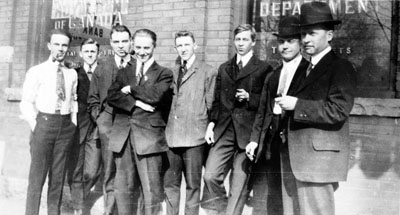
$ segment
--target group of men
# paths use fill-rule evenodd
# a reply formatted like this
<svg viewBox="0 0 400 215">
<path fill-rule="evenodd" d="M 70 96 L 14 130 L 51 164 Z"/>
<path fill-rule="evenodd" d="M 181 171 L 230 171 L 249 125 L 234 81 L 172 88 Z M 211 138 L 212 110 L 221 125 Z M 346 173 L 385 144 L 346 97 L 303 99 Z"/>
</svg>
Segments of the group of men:
<svg viewBox="0 0 400 215">
<path fill-rule="evenodd" d="M 220 66 L 218 71 L 203 61 L 195 53 L 197 46 L 193 32 L 181 31 L 175 34 L 175 48 L 179 56 L 172 70 L 158 65 L 153 56 L 158 38 L 153 31 L 146 29 L 137 30 L 132 36 L 127 26 L 113 26 L 110 36 L 110 44 L 115 54 L 113 58 L 98 61 L 99 45 L 94 39 L 86 39 L 79 49 L 84 65 L 74 70 L 66 67 L 64 61 L 72 36 L 63 30 L 54 30 L 50 35 L 48 46 L 50 53 L 49 60 L 30 69 L 27 73 L 23 88 L 21 110 L 31 128 L 31 162 L 26 209 L 26 214 L 38 215 L 43 184 L 48 174 L 48 214 L 60 214 L 64 179 L 67 174 L 75 214 L 89 214 L 85 202 L 97 181 L 101 178 L 104 196 L 104 214 L 162 214 L 161 203 L 165 201 L 167 214 L 180 214 L 180 201 L 182 174 L 186 184 L 184 214 L 199 214 L 200 205 L 207 214 L 241 214 L 250 192 L 250 177 L 255 170 L 254 163 L 269 158 L 271 154 L 278 155 L 282 187 L 283 214 L 322 215 L 334 215 L 334 192 L 338 187 L 338 181 L 346 180 L 349 148 L 348 137 L 348 117 L 353 104 L 353 94 L 355 86 L 355 71 L 348 61 L 338 58 L 332 50 L 331 45 L 335 25 L 341 21 L 333 19 L 329 6 L 321 1 L 302 4 L 300 17 L 288 16 L 280 20 L 277 37 L 283 64 L 274 70 L 268 63 L 258 59 L 254 53 L 256 35 L 252 26 L 247 24 L 239 25 L 234 31 L 235 56 Z M 223 183 L 230 171 L 230 187 L 228 195 Z M 200 195 L 202 178 L 204 182 L 203 196 Z"/>
</svg>

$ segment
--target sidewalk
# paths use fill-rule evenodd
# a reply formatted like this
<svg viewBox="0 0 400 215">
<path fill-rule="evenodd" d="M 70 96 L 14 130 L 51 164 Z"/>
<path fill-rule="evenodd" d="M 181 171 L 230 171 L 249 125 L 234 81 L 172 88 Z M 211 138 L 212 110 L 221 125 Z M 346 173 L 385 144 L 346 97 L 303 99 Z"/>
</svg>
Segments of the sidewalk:
<svg viewBox="0 0 400 215">
<path fill-rule="evenodd" d="M 25 180 L 15 179 L 7 179 L 0 176 L 0 203 L 1 215 L 23 215 L 25 212 L 26 190 L 27 183 Z M 63 198 L 62 215 L 73 215 L 73 211 L 70 202 L 70 196 L 69 189 L 66 185 L 64 188 Z M 47 180 L 43 189 L 41 202 L 41 206 L 39 215 L 47 215 L 46 201 L 47 187 Z M 103 198 L 101 197 L 95 203 L 91 210 L 91 215 L 102 215 L 103 209 Z M 252 215 L 252 208 L 246 205 L 243 211 L 243 215 Z M 185 196 L 184 189 L 180 189 L 184 191 L 181 194 L 181 212 L 184 207 L 184 200 Z M 166 215 L 165 204 L 163 202 L 163 215 Z M 200 215 L 207 215 L 200 207 Z M 184 184 L 181 186 L 185 186 Z"/>
</svg>

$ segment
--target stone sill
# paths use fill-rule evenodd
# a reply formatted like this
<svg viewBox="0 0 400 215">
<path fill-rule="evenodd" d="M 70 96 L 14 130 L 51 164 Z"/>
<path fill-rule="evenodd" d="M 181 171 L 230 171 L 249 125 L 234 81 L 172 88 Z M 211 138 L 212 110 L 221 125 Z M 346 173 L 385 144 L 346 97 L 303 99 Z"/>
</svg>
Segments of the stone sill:
<svg viewBox="0 0 400 215">
<path fill-rule="evenodd" d="M 400 117 L 400 99 L 391 99 L 387 98 L 383 99 L 377 98 L 355 98 L 354 105 L 350 115 L 356 116 L 359 115 L 371 116 L 392 117 Z"/>
<path fill-rule="evenodd" d="M 355 98 L 354 106 L 350 114 L 350 115 L 355 116 L 362 116 L 360 115 L 369 116 L 393 117 L 400 117 L 400 99 L 395 99 L 365 98 Z M 5 96 L 8 102 L 20 102 L 21 98 L 22 88 L 5 88 Z"/>
</svg>

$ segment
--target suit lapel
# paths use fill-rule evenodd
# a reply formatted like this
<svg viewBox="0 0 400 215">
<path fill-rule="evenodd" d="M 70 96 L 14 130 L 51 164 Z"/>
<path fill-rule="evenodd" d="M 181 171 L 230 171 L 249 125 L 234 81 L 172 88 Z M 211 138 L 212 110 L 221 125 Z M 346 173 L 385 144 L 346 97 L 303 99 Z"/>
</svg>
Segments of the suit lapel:
<svg viewBox="0 0 400 215">
<path fill-rule="evenodd" d="M 135 59 L 131 58 L 127 65 L 123 70 L 124 70 L 128 78 L 128 81 L 131 86 L 135 86 L 136 84 L 136 63 L 137 63 Z"/>
<path fill-rule="evenodd" d="M 155 77 L 159 68 L 159 67 L 155 60 L 153 63 L 148 69 L 145 73 L 140 82 L 139 85 L 142 85 L 146 83 L 144 82 L 155 79 Z M 136 75 L 135 76 L 136 78 Z"/>
<path fill-rule="evenodd" d="M 314 81 L 320 77 L 325 74 L 326 71 L 329 67 L 332 61 L 332 58 L 334 58 L 334 55 L 332 51 L 331 51 L 325 55 L 310 72 L 309 74 L 305 79 L 299 86 L 300 87 L 296 90 L 296 94 L 307 86 L 313 83 L 314 83 Z"/>
<path fill-rule="evenodd" d="M 258 59 L 257 61 L 255 55 L 253 55 L 249 61 L 242 69 L 238 74 L 236 80 L 242 79 L 243 78 L 251 74 L 252 73 L 257 70 L 257 66 L 259 63 Z"/>
<path fill-rule="evenodd" d="M 277 91 L 279 83 L 280 76 L 282 68 L 282 65 L 278 67 L 273 74 L 270 79 L 270 84 L 271 82 L 270 87 L 271 93 L 276 94 L 277 94 Z"/>
<path fill-rule="evenodd" d="M 186 81 L 187 80 L 198 70 L 199 64 L 199 59 L 198 61 L 197 57 L 190 68 L 189 67 L 187 73 L 185 75 L 182 79 L 181 85 L 183 85 Z"/>
<path fill-rule="evenodd" d="M 292 95 L 296 90 L 299 86 L 301 84 L 305 81 L 304 80 L 306 73 L 307 68 L 309 64 L 309 62 L 304 58 L 303 57 L 297 69 L 291 82 L 290 86 L 288 90 L 287 95 Z"/>
<path fill-rule="evenodd" d="M 233 72 L 234 72 L 236 64 L 236 56 L 232 58 L 227 64 L 225 68 L 225 71 L 231 79 L 233 81 L 235 81 Z"/>
<path fill-rule="evenodd" d="M 79 81 L 82 81 L 78 84 L 80 85 L 80 89 L 86 91 L 84 92 L 88 92 L 90 83 L 90 81 L 85 70 L 84 70 L 83 66 L 81 67 L 80 67 L 78 71 L 78 75 L 80 76 Z"/>
</svg>

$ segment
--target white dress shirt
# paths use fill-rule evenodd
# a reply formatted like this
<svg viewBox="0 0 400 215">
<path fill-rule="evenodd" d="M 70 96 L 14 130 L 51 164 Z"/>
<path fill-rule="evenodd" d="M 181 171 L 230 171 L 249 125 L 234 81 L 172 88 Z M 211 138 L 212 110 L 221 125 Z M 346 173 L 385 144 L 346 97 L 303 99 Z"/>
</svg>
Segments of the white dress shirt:
<svg viewBox="0 0 400 215">
<path fill-rule="evenodd" d="M 144 63 L 144 68 L 143 73 L 144 77 L 147 71 L 154 62 L 155 61 L 153 57 L 152 57 Z M 140 71 L 141 65 L 142 67 L 142 62 L 138 60 L 137 59 L 136 68 L 136 75 L 137 77 Z M 146 81 L 146 78 L 145 79 Z"/>
<path fill-rule="evenodd" d="M 302 55 L 300 53 L 299 55 L 290 61 L 288 62 L 283 61 L 283 66 L 281 70 L 279 81 L 278 89 L 276 93 L 280 93 L 278 92 L 281 87 L 283 88 L 283 91 L 281 96 L 285 96 L 287 93 L 290 86 L 295 73 L 302 59 Z M 280 114 L 282 113 L 282 109 L 279 105 L 275 103 L 273 110 L 274 115 L 275 114 Z M 285 80 L 282 79 L 287 79 Z"/>
<path fill-rule="evenodd" d="M 131 57 L 129 54 L 127 55 L 123 58 L 122 57 L 123 61 L 123 65 L 121 65 L 125 68 L 127 64 L 131 59 Z M 117 55 L 114 55 L 114 58 L 117 66 L 120 67 L 121 59 L 122 58 Z"/>
<path fill-rule="evenodd" d="M 253 50 L 250 50 L 246 55 L 242 56 L 238 54 L 237 55 L 236 60 L 236 64 L 238 64 L 241 60 L 242 62 L 242 67 L 245 67 L 253 55 Z"/>
<path fill-rule="evenodd" d="M 57 74 L 58 66 L 58 62 L 53 62 L 50 57 L 48 60 L 29 69 L 26 75 L 25 80 L 23 85 L 22 98 L 20 105 L 20 109 L 22 113 L 22 117 L 27 121 L 33 130 L 36 124 L 36 116 L 38 111 L 45 113 L 52 114 L 56 114 L 56 106 L 58 98 L 56 91 Z M 76 125 L 76 114 L 78 110 L 77 97 L 77 74 L 75 70 L 67 68 L 63 63 L 61 63 L 65 82 L 65 100 L 61 102 L 60 114 L 64 115 L 66 114 L 70 114 L 73 121 Z"/>
<path fill-rule="evenodd" d="M 331 46 L 329 46 L 326 48 L 321 52 L 316 55 L 311 57 L 311 61 L 312 67 L 313 69 L 317 63 L 328 53 L 332 50 Z"/>
<path fill-rule="evenodd" d="M 97 61 L 91 65 L 91 72 L 94 73 L 95 70 L 98 64 Z M 83 67 L 86 73 L 89 71 L 89 67 L 90 67 L 87 63 L 84 63 Z"/>
<path fill-rule="evenodd" d="M 194 62 L 196 57 L 194 53 L 189 59 L 188 61 L 187 59 L 186 65 L 187 70 L 188 69 L 192 66 Z M 181 58 L 181 65 L 183 65 L 183 61 Z"/>
</svg>

